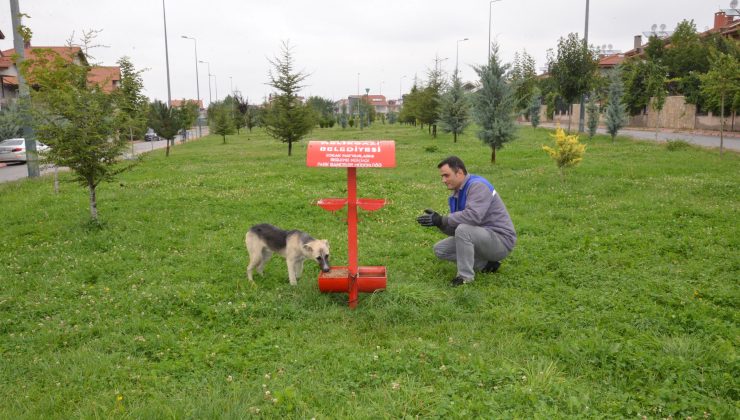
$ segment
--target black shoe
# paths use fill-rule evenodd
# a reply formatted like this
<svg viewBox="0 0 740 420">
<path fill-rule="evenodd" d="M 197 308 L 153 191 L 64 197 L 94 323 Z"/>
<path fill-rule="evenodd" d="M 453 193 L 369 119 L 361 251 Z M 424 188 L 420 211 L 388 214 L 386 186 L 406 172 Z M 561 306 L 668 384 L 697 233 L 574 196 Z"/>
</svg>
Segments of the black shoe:
<svg viewBox="0 0 740 420">
<path fill-rule="evenodd" d="M 486 265 L 481 271 L 481 273 L 487 273 L 485 274 L 491 273 L 495 273 L 499 268 L 501 264 L 500 262 L 496 261 L 489 261 Z"/>
<path fill-rule="evenodd" d="M 456 276 L 451 282 L 450 284 L 452 287 L 456 287 L 474 281 L 471 279 L 466 279 L 460 276 Z"/>
</svg>

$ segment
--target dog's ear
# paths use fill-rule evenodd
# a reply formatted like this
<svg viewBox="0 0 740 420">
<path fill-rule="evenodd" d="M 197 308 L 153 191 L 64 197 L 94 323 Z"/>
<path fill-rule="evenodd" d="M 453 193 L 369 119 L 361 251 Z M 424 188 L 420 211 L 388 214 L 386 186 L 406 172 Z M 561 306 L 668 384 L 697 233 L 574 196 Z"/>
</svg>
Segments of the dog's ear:
<svg viewBox="0 0 740 420">
<path fill-rule="evenodd" d="M 304 251 L 308 253 L 313 253 L 313 248 L 308 244 L 304 244 L 303 247 Z"/>
<path fill-rule="evenodd" d="M 326 248 L 329 249 L 329 242 L 328 240 L 324 240 L 322 241 Z"/>
</svg>

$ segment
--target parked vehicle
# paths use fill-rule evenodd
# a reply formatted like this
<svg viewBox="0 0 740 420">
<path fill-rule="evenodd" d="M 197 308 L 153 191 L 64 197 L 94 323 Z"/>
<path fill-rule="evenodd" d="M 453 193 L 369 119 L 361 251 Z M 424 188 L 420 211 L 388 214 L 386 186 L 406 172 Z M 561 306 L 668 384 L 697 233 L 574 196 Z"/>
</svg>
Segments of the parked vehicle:
<svg viewBox="0 0 740 420">
<path fill-rule="evenodd" d="M 25 163 L 27 159 L 26 156 L 26 151 L 25 140 L 22 138 L 14 138 L 12 139 L 8 139 L 0 142 L 0 162 L 18 162 Z M 49 146 L 37 141 L 36 142 L 36 146 L 37 152 L 42 153 L 49 149 Z"/>
<path fill-rule="evenodd" d="M 159 140 L 159 136 L 157 134 L 153 129 L 149 128 L 145 134 L 144 139 L 146 141 L 155 141 Z"/>
</svg>

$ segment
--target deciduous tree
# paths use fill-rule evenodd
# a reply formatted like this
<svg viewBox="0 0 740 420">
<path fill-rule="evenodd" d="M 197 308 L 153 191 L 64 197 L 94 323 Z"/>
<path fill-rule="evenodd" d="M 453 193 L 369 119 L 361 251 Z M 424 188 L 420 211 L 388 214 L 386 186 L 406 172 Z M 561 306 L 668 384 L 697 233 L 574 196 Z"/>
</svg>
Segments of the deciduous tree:
<svg viewBox="0 0 740 420">
<path fill-rule="evenodd" d="M 591 89 L 594 75 L 597 68 L 597 59 L 595 53 L 587 47 L 577 33 L 570 33 L 567 38 L 559 38 L 556 59 L 549 63 L 549 71 L 556 84 L 558 92 L 567 101 L 569 110 L 568 130 L 569 132 L 572 119 L 572 104 L 579 97 Z"/>
<path fill-rule="evenodd" d="M 723 144 L 725 120 L 725 104 L 728 99 L 731 101 L 740 93 L 740 64 L 735 56 L 715 51 L 711 51 L 711 66 L 709 71 L 701 77 L 702 85 L 702 92 L 712 101 L 719 102 L 721 123 L 720 128 L 720 156 L 723 152 Z"/>
<path fill-rule="evenodd" d="M 71 168 L 77 181 L 88 188 L 91 219 L 97 223 L 98 217 L 96 189 L 101 182 L 113 179 L 115 175 L 131 167 L 130 163 L 124 166 L 120 165 L 120 156 L 127 143 L 120 132 L 123 128 L 114 96 L 104 92 L 99 86 L 86 82 L 90 66 L 72 64 L 71 57 L 65 58 L 51 50 L 36 49 L 32 59 L 26 59 L 21 66 L 22 74 L 36 87 L 31 92 L 34 126 L 37 138 L 50 146 L 44 158 L 47 162 Z"/>
</svg>

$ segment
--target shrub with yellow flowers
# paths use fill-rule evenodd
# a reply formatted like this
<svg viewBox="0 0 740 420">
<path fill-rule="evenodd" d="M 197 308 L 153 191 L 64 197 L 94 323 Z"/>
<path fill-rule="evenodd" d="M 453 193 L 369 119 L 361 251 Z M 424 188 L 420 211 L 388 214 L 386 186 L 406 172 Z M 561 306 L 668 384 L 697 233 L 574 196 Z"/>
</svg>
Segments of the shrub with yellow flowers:
<svg viewBox="0 0 740 420">
<path fill-rule="evenodd" d="M 580 143 L 577 135 L 566 135 L 562 128 L 556 128 L 556 134 L 551 136 L 555 138 L 556 147 L 552 148 L 544 145 L 542 147 L 556 163 L 561 172 L 561 176 L 564 176 L 564 169 L 575 166 L 582 161 L 586 146 Z"/>
</svg>

